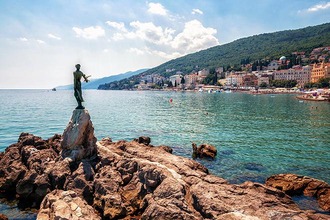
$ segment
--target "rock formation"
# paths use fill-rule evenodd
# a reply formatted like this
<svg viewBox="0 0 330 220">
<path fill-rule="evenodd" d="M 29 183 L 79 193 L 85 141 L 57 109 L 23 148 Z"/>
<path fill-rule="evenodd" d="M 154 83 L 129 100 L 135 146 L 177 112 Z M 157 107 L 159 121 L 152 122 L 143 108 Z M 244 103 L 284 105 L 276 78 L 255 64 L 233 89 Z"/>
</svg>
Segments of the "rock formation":
<svg viewBox="0 0 330 220">
<path fill-rule="evenodd" d="M 87 110 L 83 109 L 75 109 L 73 113 L 72 117 L 63 134 L 63 139 L 61 144 L 62 152 L 62 157 L 65 158 L 67 157 L 73 160 L 80 160 L 86 158 L 90 158 L 97 155 L 96 142 L 97 140 L 94 135 L 94 129 L 91 119 L 90 121 L 90 116 Z"/>
<path fill-rule="evenodd" d="M 302 210 L 292 201 L 291 197 L 278 189 L 258 183 L 246 182 L 240 185 L 234 185 L 219 177 L 209 174 L 208 169 L 197 162 L 189 159 L 171 154 L 171 148 L 164 146 L 158 146 L 147 145 L 138 141 L 122 141 L 114 142 L 109 138 L 96 142 L 97 155 L 89 158 L 85 156 L 77 157 L 73 160 L 67 157 L 63 158 L 59 150 L 61 143 L 61 136 L 57 135 L 47 140 L 26 133 L 22 133 L 17 143 L 8 147 L 4 153 L 0 155 L 0 195 L 16 196 L 19 201 L 27 206 L 36 207 L 41 203 L 38 219 L 58 219 L 62 218 L 73 219 L 83 218 L 104 219 L 329 219 L 329 215 L 319 214 L 309 210 Z M 73 153 L 68 155 L 82 155 Z"/>
<path fill-rule="evenodd" d="M 48 194 L 44 199 L 40 206 L 40 209 L 38 215 L 38 220 L 59 219 L 66 219 L 93 220 L 97 220 L 102 219 L 97 214 L 93 208 L 86 203 L 82 198 L 78 197 L 74 191 L 69 191 L 55 190 Z"/>
<path fill-rule="evenodd" d="M 217 153 L 217 149 L 213 145 L 205 144 L 201 144 L 198 148 L 197 145 L 194 143 L 192 143 L 193 153 L 193 158 L 197 158 L 197 157 L 201 158 L 206 157 L 204 158 L 209 158 L 214 159 Z"/>
<path fill-rule="evenodd" d="M 323 210 L 330 211 L 330 185 L 323 181 L 304 176 L 300 176 L 293 174 L 277 174 L 279 175 L 274 175 L 270 177 L 266 180 L 266 185 L 271 186 L 280 190 L 291 196 L 302 195 L 308 196 L 316 198 L 320 206 Z"/>
<path fill-rule="evenodd" d="M 8 220 L 8 217 L 5 215 L 0 213 L 0 220 Z"/>
</svg>

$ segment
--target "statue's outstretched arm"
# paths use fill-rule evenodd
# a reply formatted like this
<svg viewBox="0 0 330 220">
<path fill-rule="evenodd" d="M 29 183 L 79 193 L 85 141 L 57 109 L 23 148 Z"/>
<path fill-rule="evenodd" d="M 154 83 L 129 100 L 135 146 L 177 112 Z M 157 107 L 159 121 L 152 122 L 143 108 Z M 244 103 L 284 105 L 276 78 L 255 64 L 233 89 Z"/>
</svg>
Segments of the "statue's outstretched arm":
<svg viewBox="0 0 330 220">
<path fill-rule="evenodd" d="M 87 76 L 85 74 L 81 75 L 83 76 L 85 82 L 88 82 L 90 80 L 87 78 L 91 77 L 91 75 Z"/>
</svg>

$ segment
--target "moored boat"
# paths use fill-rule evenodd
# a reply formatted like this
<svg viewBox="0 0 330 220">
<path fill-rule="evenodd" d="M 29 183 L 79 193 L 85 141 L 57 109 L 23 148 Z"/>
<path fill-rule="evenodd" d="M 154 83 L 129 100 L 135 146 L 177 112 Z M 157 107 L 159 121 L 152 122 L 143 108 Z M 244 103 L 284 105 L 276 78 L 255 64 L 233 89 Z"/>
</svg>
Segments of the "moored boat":
<svg viewBox="0 0 330 220">
<path fill-rule="evenodd" d="M 316 95 L 316 96 L 308 94 L 304 94 L 306 95 L 302 95 L 296 96 L 297 99 L 311 101 L 329 101 L 329 96 L 323 95 Z"/>
</svg>

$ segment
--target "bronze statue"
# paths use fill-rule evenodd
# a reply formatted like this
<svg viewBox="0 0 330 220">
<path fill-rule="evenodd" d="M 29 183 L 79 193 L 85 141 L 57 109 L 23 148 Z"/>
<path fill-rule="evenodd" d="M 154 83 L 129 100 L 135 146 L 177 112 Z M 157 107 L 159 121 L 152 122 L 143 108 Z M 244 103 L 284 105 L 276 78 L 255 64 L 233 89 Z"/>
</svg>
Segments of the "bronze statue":
<svg viewBox="0 0 330 220">
<path fill-rule="evenodd" d="M 82 106 L 82 102 L 84 102 L 84 100 L 82 96 L 81 82 L 81 78 L 83 77 L 85 82 L 86 82 L 90 81 L 87 79 L 91 76 L 87 76 L 80 71 L 81 64 L 76 64 L 75 66 L 77 71 L 73 72 L 74 78 L 74 95 L 78 103 L 78 107 L 77 105 L 76 109 L 84 109 L 84 106 Z"/>
</svg>

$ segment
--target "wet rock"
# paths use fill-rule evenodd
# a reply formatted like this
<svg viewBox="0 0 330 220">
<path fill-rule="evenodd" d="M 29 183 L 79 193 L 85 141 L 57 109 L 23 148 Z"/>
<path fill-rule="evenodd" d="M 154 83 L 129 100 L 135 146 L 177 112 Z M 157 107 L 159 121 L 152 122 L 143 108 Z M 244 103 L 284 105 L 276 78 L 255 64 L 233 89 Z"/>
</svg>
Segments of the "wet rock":
<svg viewBox="0 0 330 220">
<path fill-rule="evenodd" d="M 37 207 L 46 194 L 51 191 L 50 181 L 48 177 L 48 173 L 44 173 L 49 167 L 53 170 L 52 161 L 55 165 L 55 161 L 58 155 L 52 148 L 47 140 L 43 140 L 40 138 L 28 133 L 22 133 L 19 138 L 17 143 L 8 147 L 0 161 L 0 190 L 4 193 L 0 193 L 9 197 L 12 196 L 18 198 L 21 203 L 26 204 L 30 207 Z"/>
<path fill-rule="evenodd" d="M 17 147 L 11 147 L 10 149 L 6 149 L 6 153 L 0 161 L 0 191 L 3 191 L 5 195 L 6 194 L 11 195 L 15 195 L 16 187 L 16 185 L 20 179 L 22 179 L 24 176 L 28 171 L 28 170 L 21 161 L 19 151 Z"/>
<path fill-rule="evenodd" d="M 41 203 L 39 212 L 37 218 L 39 220 L 44 220 L 67 219 L 73 219 L 88 220 L 92 219 L 95 220 L 102 218 L 96 213 L 94 209 L 90 206 L 73 191 L 54 190 L 54 191 L 48 194 Z"/>
<path fill-rule="evenodd" d="M 134 140 L 137 142 L 148 146 L 149 145 L 151 141 L 150 137 L 142 136 Z"/>
<path fill-rule="evenodd" d="M 315 179 L 305 176 L 301 176 L 293 174 L 277 174 L 279 175 L 274 175 L 270 177 L 266 180 L 266 185 L 271 186 L 280 190 L 291 196 L 300 195 L 311 196 L 316 198 L 320 206 L 323 210 L 330 211 L 330 185 L 326 182 Z"/>
<path fill-rule="evenodd" d="M 249 163 L 244 164 L 245 168 L 249 170 L 256 171 L 260 172 L 261 171 L 265 170 L 265 168 L 262 164 L 254 163 L 251 162 Z"/>
<path fill-rule="evenodd" d="M 87 158 L 95 157 L 97 154 L 96 142 L 97 140 L 94 134 L 94 129 L 91 119 L 90 121 L 90 116 L 87 110 L 83 109 L 77 109 L 73 111 L 71 119 L 64 132 L 62 136 L 63 138 L 61 145 L 62 150 L 61 154 L 63 158 L 69 157 L 74 161 L 78 161 L 82 159 Z"/>
<path fill-rule="evenodd" d="M 0 220 L 8 220 L 8 217 L 5 215 L 0 213 Z"/>
<path fill-rule="evenodd" d="M 201 144 L 198 148 L 197 145 L 194 143 L 192 143 L 193 153 L 193 158 L 198 158 L 196 157 L 203 158 L 209 158 L 214 159 L 217 153 L 217 149 L 212 145 L 206 144 Z"/>
<path fill-rule="evenodd" d="M 164 145 L 159 146 L 155 147 L 163 150 L 171 154 L 173 153 L 173 149 L 171 147 Z"/>
<path fill-rule="evenodd" d="M 0 160 L 0 195 L 8 190 L 21 201 L 25 201 L 27 205 L 37 207 L 40 200 L 42 201 L 37 219 L 166 219 L 329 219 L 328 215 L 314 213 L 310 211 L 301 210 L 288 195 L 278 189 L 258 183 L 249 182 L 239 185 L 229 184 L 226 180 L 210 174 L 205 166 L 193 160 L 168 153 L 167 147 L 156 147 L 134 141 L 130 142 L 124 141 L 113 142 L 108 140 L 103 140 L 96 143 L 98 154 L 88 158 L 80 159 L 69 157 L 62 158 L 56 151 L 56 145 L 60 144 L 59 136 L 52 139 L 42 140 L 29 134 L 23 134 L 18 143 L 8 147 Z M 327 186 L 314 181 L 308 183 L 302 191 L 327 201 Z M 282 184 L 284 189 L 288 184 Z"/>
</svg>

